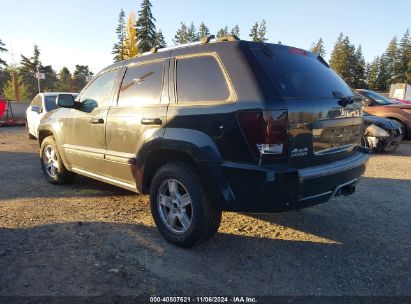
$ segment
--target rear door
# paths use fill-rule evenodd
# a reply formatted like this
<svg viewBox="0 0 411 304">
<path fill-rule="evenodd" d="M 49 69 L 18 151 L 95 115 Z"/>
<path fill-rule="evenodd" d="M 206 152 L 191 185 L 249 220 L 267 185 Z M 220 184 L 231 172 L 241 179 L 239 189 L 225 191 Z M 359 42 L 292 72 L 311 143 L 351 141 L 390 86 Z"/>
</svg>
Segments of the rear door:
<svg viewBox="0 0 411 304">
<path fill-rule="evenodd" d="M 267 74 L 276 90 L 283 99 L 279 101 L 267 101 L 267 107 L 276 109 L 279 105 L 283 106 L 288 110 L 289 128 L 289 146 L 288 153 L 290 162 L 296 166 L 306 166 L 329 162 L 345 157 L 352 153 L 360 143 L 362 119 L 362 107 L 360 103 L 352 101 L 353 93 L 349 87 L 336 73 L 332 71 L 322 58 L 306 51 L 285 46 L 277 45 L 260 46 L 251 50 Z"/>
<path fill-rule="evenodd" d="M 123 70 L 124 77 L 119 89 L 117 105 L 110 108 L 107 118 L 107 131 L 106 135 L 107 145 L 107 151 L 105 156 L 107 167 L 107 175 L 123 182 L 126 187 L 135 189 L 136 179 L 136 170 L 135 165 L 140 151 L 143 146 L 149 142 L 153 144 L 159 143 L 163 136 L 166 124 L 166 118 L 168 103 L 168 93 L 167 78 L 163 75 L 167 75 L 169 60 L 160 58 L 146 62 L 142 62 L 131 64 Z"/>
</svg>

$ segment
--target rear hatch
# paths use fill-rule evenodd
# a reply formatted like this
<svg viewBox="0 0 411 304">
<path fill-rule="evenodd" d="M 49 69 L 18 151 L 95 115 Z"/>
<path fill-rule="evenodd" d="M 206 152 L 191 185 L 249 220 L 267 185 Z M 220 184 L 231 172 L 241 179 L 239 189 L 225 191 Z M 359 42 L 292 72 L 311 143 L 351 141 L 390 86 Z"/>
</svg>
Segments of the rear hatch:
<svg viewBox="0 0 411 304">
<path fill-rule="evenodd" d="M 287 148 L 286 154 L 290 163 L 298 167 L 310 166 L 334 161 L 346 157 L 355 151 L 360 142 L 362 126 L 362 107 L 349 87 L 328 65 L 321 57 L 300 49 L 280 45 L 266 44 L 253 44 L 250 48 L 261 68 L 270 80 L 270 84 L 278 94 L 277 97 L 266 96 L 267 102 L 266 110 L 286 110 L 288 122 L 288 142 L 283 146 Z"/>
</svg>

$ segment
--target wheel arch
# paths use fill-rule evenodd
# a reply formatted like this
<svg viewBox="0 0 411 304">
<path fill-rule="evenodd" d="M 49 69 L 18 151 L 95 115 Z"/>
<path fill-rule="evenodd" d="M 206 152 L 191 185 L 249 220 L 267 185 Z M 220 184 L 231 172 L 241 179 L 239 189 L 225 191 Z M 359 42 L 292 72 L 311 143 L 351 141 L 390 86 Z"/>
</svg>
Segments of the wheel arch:
<svg viewBox="0 0 411 304">
<path fill-rule="evenodd" d="M 162 149 L 155 151 L 151 152 L 147 158 L 144 164 L 144 171 L 141 184 L 141 192 L 144 194 L 148 194 L 150 190 L 151 181 L 157 171 L 163 166 L 168 163 L 175 162 L 183 162 L 187 164 L 191 167 L 196 171 L 199 172 L 199 170 L 195 161 L 188 153 L 182 151 L 167 149 Z"/>
<path fill-rule="evenodd" d="M 386 116 L 387 119 L 391 119 L 396 121 L 401 124 L 404 128 L 403 127 L 404 133 L 405 131 L 404 137 L 407 137 L 408 135 L 407 125 L 400 117 L 394 116 Z"/>
</svg>

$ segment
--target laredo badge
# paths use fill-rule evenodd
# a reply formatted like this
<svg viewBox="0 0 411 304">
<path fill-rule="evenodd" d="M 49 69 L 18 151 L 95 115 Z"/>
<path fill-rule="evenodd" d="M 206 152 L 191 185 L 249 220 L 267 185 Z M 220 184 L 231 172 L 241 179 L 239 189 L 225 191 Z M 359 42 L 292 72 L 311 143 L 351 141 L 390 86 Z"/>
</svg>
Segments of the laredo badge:
<svg viewBox="0 0 411 304">
<path fill-rule="evenodd" d="M 308 148 L 306 147 L 307 148 L 297 149 L 297 148 L 292 150 L 291 153 L 291 157 L 297 157 L 306 156 L 308 152 Z"/>
</svg>

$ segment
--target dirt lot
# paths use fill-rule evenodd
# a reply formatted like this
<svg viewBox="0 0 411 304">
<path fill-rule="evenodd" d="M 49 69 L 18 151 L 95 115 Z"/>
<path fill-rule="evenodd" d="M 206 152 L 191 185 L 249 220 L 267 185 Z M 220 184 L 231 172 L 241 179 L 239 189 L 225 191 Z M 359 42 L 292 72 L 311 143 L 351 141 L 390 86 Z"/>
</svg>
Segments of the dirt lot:
<svg viewBox="0 0 411 304">
<path fill-rule="evenodd" d="M 36 141 L 29 141 L 21 128 L 0 128 L 0 295 L 148 295 L 334 295 L 411 295 L 410 257 L 411 245 L 411 144 L 402 144 L 397 153 L 372 156 L 367 171 L 354 196 L 334 199 L 329 203 L 295 212 L 267 215 L 249 215 L 225 212 L 218 236 L 193 249 L 179 249 L 165 242 L 155 229 L 148 206 L 148 198 L 81 177 L 71 186 L 54 186 L 46 183 L 40 170 Z"/>
</svg>

